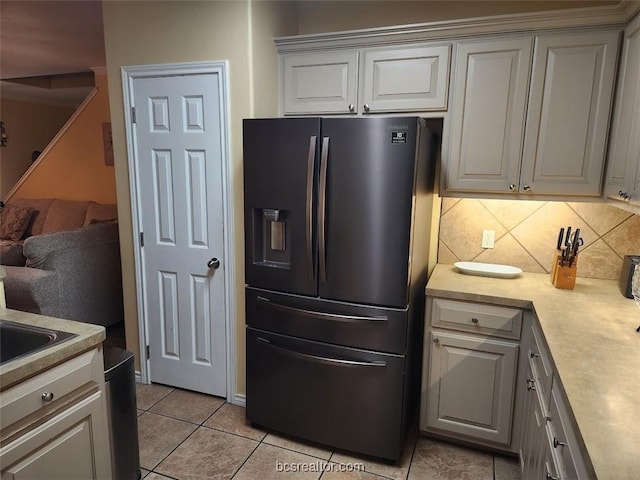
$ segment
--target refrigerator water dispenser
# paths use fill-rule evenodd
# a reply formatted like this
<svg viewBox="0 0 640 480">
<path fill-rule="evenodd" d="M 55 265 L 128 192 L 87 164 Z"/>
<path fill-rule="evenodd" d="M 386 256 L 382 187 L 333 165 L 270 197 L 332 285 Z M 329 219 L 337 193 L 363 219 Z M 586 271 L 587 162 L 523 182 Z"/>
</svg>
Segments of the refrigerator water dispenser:
<svg viewBox="0 0 640 480">
<path fill-rule="evenodd" d="M 287 226 L 288 211 L 276 209 L 254 209 L 254 237 L 253 241 L 254 259 L 254 263 L 266 266 L 281 268 L 289 268 L 290 264 L 289 235 L 289 230 Z"/>
</svg>

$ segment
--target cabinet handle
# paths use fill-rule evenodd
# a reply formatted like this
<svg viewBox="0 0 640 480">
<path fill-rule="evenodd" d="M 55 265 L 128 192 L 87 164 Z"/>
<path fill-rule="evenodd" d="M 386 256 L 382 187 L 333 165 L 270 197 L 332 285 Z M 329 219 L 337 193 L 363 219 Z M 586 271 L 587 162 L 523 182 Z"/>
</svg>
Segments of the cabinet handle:
<svg viewBox="0 0 640 480">
<path fill-rule="evenodd" d="M 370 108 L 368 104 L 364 104 L 363 107 L 364 112 L 368 113 L 370 110 Z"/>
<path fill-rule="evenodd" d="M 512 184 L 509 185 L 509 190 L 511 191 L 515 191 L 516 189 L 516 185 L 512 183 Z"/>
<path fill-rule="evenodd" d="M 433 341 L 435 344 L 439 344 L 439 342 L 440 342 L 438 337 L 434 337 Z"/>
<path fill-rule="evenodd" d="M 532 187 L 528 185 L 524 185 L 523 188 L 524 191 L 527 192 L 531 191 Z"/>
<path fill-rule="evenodd" d="M 567 446 L 567 443 L 558 440 L 556 436 L 555 438 L 554 436 L 553 443 L 554 448 L 556 448 L 559 446 L 563 447 Z"/>
<path fill-rule="evenodd" d="M 535 358 L 539 357 L 539 354 L 532 351 L 530 351 L 530 358 Z"/>
<path fill-rule="evenodd" d="M 552 475 L 548 472 L 546 472 L 546 480 L 559 480 L 558 477 L 556 477 Z"/>
<path fill-rule="evenodd" d="M 349 104 L 348 107 L 349 112 L 354 113 L 355 111 L 355 106 L 353 104 Z"/>
<path fill-rule="evenodd" d="M 477 325 L 479 323 L 479 319 L 475 317 L 474 317 L 471 319 L 472 323 Z"/>
<path fill-rule="evenodd" d="M 618 193 L 618 196 L 623 199 L 626 200 L 630 199 L 632 197 L 627 192 L 623 192 L 621 189 Z"/>
<path fill-rule="evenodd" d="M 530 391 L 535 391 L 535 383 L 534 379 L 529 379 L 528 377 L 527 382 L 527 390 Z"/>
<path fill-rule="evenodd" d="M 46 403 L 47 403 L 51 402 L 54 398 L 54 394 L 51 392 L 44 392 L 43 394 L 42 392 L 41 399 Z"/>
</svg>

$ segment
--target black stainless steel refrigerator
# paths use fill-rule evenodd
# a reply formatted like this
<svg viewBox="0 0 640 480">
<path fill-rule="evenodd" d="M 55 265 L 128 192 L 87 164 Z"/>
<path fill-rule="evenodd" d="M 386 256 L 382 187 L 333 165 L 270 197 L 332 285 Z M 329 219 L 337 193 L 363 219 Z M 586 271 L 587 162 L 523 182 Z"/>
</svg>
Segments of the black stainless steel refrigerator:
<svg viewBox="0 0 640 480">
<path fill-rule="evenodd" d="M 412 117 L 290 118 L 245 120 L 243 125 L 246 301 L 246 416 L 252 422 L 274 430 L 341 449 L 397 461 L 401 456 L 406 430 L 418 404 L 424 300 L 430 236 L 436 140 L 423 119 Z"/>
</svg>

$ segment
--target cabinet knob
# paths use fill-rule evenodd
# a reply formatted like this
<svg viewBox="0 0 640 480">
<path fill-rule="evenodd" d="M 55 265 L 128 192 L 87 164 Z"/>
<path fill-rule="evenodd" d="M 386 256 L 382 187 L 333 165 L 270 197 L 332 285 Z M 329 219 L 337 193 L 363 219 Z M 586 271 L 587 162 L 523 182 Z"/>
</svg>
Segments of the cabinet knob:
<svg viewBox="0 0 640 480">
<path fill-rule="evenodd" d="M 532 187 L 528 185 L 524 185 L 523 188 L 524 191 L 527 192 L 531 191 Z"/>
<path fill-rule="evenodd" d="M 555 438 L 554 436 L 553 443 L 554 448 L 556 448 L 559 446 L 563 447 L 567 445 L 567 443 L 558 440 L 556 436 Z"/>
<path fill-rule="evenodd" d="M 370 110 L 370 108 L 368 104 L 364 104 L 363 107 L 364 112 L 367 112 L 367 114 Z"/>
<path fill-rule="evenodd" d="M 509 185 L 509 190 L 511 191 L 515 191 L 516 189 L 516 185 L 512 183 L 512 184 Z"/>
<path fill-rule="evenodd" d="M 354 113 L 355 111 L 355 106 L 353 104 L 349 104 L 348 107 L 349 112 Z"/>
<path fill-rule="evenodd" d="M 439 344 L 439 342 L 440 342 L 438 337 L 434 337 L 433 341 L 435 344 Z"/>
<path fill-rule="evenodd" d="M 479 323 L 479 319 L 474 317 L 471 319 L 472 323 L 477 325 Z"/>
<path fill-rule="evenodd" d="M 535 383 L 533 379 L 528 378 L 527 381 L 527 390 L 530 391 L 535 391 Z"/>
<path fill-rule="evenodd" d="M 532 351 L 530 351 L 530 358 L 535 358 L 539 357 L 539 354 Z"/>
<path fill-rule="evenodd" d="M 556 477 L 552 475 L 548 472 L 546 472 L 546 480 L 559 480 L 558 477 Z"/>
<path fill-rule="evenodd" d="M 43 394 L 42 392 L 41 398 L 44 402 L 48 403 L 52 401 L 54 398 L 54 394 L 51 392 L 44 392 Z"/>
</svg>

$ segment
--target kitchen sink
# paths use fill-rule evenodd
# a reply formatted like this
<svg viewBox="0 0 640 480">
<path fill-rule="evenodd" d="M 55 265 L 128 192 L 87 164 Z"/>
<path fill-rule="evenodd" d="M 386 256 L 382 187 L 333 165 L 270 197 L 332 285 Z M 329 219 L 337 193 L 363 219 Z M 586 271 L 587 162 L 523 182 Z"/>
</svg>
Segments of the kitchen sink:
<svg viewBox="0 0 640 480">
<path fill-rule="evenodd" d="M 45 349 L 60 343 L 76 336 L 76 334 L 18 323 L 0 319 L 0 365 L 4 364 L 8 362 Z"/>
</svg>

